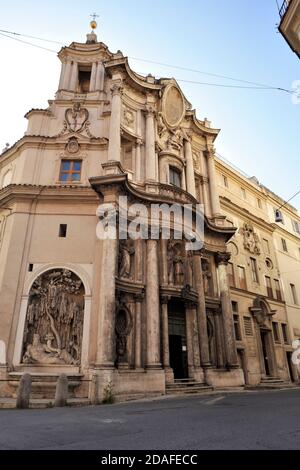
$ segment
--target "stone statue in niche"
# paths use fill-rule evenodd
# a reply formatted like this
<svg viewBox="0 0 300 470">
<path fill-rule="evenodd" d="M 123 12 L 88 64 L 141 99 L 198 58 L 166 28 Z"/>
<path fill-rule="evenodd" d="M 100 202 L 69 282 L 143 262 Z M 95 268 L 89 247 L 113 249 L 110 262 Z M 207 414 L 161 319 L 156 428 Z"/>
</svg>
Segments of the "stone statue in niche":
<svg viewBox="0 0 300 470">
<path fill-rule="evenodd" d="M 205 295 L 212 295 L 212 278 L 211 267 L 209 261 L 206 259 L 202 259 L 201 263 L 202 263 L 203 283 L 204 287 L 204 291 Z"/>
<path fill-rule="evenodd" d="M 255 233 L 253 225 L 250 223 L 244 223 L 243 227 L 240 229 L 240 233 L 243 235 L 244 239 L 244 246 L 245 250 L 246 250 L 253 254 L 260 255 L 261 251 L 259 245 L 259 238 L 257 234 L 258 233 Z"/>
<path fill-rule="evenodd" d="M 135 252 L 134 245 L 134 241 L 130 239 L 126 240 L 121 240 L 120 242 L 119 255 L 119 277 L 125 279 L 132 279 L 133 277 L 133 263 Z"/>
<path fill-rule="evenodd" d="M 185 255 L 183 255 L 182 244 L 181 242 L 177 242 L 171 239 L 168 244 L 168 278 L 169 284 L 180 285 L 184 285 L 184 267 Z"/>
<path fill-rule="evenodd" d="M 80 279 L 71 271 L 64 269 L 47 271 L 36 279 L 30 291 L 25 325 L 22 362 L 28 364 L 63 364 L 76 365 L 80 364 L 84 309 L 84 288 Z"/>
</svg>

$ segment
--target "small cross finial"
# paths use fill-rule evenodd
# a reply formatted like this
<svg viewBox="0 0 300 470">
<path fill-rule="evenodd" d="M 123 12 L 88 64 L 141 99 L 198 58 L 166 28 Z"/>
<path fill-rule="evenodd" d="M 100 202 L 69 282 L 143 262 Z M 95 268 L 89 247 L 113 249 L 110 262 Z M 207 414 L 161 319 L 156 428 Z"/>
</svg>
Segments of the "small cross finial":
<svg viewBox="0 0 300 470">
<path fill-rule="evenodd" d="M 95 12 L 89 16 L 91 17 L 94 22 L 98 16 L 99 17 L 99 15 L 97 15 Z"/>
</svg>

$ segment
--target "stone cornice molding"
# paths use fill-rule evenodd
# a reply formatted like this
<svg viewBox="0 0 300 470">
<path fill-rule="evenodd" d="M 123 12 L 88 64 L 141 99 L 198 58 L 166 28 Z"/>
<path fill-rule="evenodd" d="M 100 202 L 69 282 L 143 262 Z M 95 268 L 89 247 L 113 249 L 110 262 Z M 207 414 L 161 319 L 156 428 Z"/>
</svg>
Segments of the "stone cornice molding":
<svg viewBox="0 0 300 470">
<path fill-rule="evenodd" d="M 262 219 L 258 217 L 254 214 L 248 211 L 248 209 L 243 208 L 239 206 L 226 197 L 222 196 L 220 196 L 220 202 L 222 207 L 229 210 L 243 218 L 245 221 L 249 220 L 272 234 L 277 226 L 274 227 L 274 224 L 269 223 Z"/>
</svg>

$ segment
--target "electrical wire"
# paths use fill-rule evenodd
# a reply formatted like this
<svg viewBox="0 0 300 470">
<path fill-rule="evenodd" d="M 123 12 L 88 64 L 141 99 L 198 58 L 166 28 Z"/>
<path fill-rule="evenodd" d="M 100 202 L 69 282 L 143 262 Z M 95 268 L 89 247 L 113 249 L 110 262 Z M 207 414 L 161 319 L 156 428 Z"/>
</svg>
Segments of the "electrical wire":
<svg viewBox="0 0 300 470">
<path fill-rule="evenodd" d="M 277 87 L 247 80 L 245 80 L 224 75 L 207 72 L 196 69 L 154 61 L 148 59 L 144 59 L 130 56 L 128 56 L 129 59 L 152 64 L 158 65 L 175 69 L 180 70 L 196 73 L 232 81 L 253 85 L 252 87 L 245 86 L 231 85 L 212 83 L 188 80 L 178 79 L 178 81 L 194 84 L 209 86 L 221 87 L 228 88 L 247 89 L 268 90 L 275 90 L 285 92 L 291 94 L 295 94 L 295 91 L 289 90 L 281 87 Z M 39 37 L 26 35 L 19 33 L 6 30 L 0 30 L 0 34 L 8 38 L 13 39 L 25 44 L 45 50 L 51 52 L 57 53 L 57 51 L 50 49 L 10 36 L 8 35 L 15 35 L 48 42 L 64 45 L 62 42 L 41 38 Z"/>
</svg>

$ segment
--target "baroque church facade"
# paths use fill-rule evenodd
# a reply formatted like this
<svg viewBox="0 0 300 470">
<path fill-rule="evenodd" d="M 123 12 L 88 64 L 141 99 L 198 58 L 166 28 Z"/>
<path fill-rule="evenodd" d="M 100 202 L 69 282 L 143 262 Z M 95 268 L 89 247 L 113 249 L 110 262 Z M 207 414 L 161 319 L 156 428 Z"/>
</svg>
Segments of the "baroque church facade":
<svg viewBox="0 0 300 470">
<path fill-rule="evenodd" d="M 156 79 L 151 75 L 144 77 L 134 72 L 121 52 L 113 53 L 92 32 L 85 43 L 74 42 L 60 51 L 58 56 L 62 64 L 58 90 L 47 109 L 32 109 L 26 115 L 28 127 L 24 137 L 2 153 L 0 160 L 0 296 L 0 363 L 1 395 L 14 396 L 19 377 L 28 371 L 40 386 L 63 372 L 68 375 L 76 396 L 101 401 L 108 387 L 112 387 L 117 397 L 162 394 L 175 382 L 185 381 L 216 388 L 245 386 L 245 375 L 237 351 L 228 272 L 229 253 L 226 246 L 237 230 L 221 212 L 216 173 L 214 143 L 219 131 L 213 128 L 208 120 L 200 121 L 174 79 Z M 97 209 L 100 204 L 114 208 L 118 217 L 120 196 L 126 196 L 129 203 L 143 205 L 149 218 L 152 204 L 204 205 L 204 246 L 198 250 L 186 251 L 186 241 L 176 238 L 175 222 L 173 218 L 169 240 L 161 237 L 163 220 L 158 221 L 159 238 L 117 239 L 99 239 L 96 233 L 99 220 Z M 256 319 L 263 322 L 267 319 L 266 306 L 258 296 L 251 305 Z M 197 214 L 193 208 L 191 230 Z"/>
</svg>

